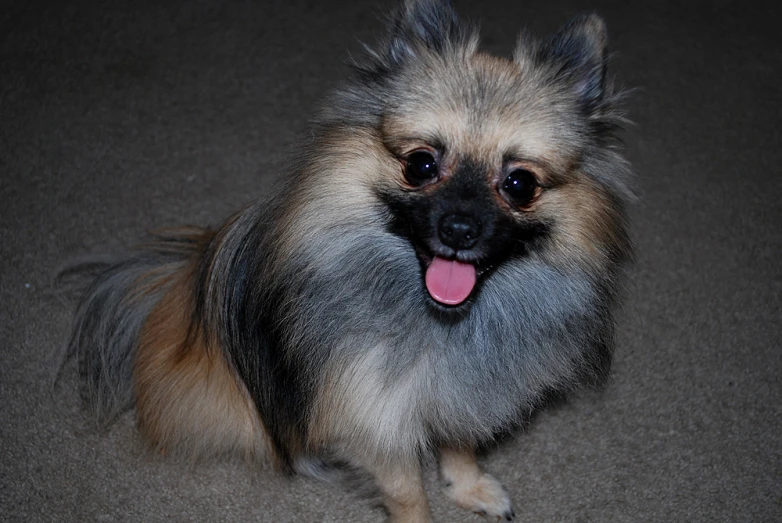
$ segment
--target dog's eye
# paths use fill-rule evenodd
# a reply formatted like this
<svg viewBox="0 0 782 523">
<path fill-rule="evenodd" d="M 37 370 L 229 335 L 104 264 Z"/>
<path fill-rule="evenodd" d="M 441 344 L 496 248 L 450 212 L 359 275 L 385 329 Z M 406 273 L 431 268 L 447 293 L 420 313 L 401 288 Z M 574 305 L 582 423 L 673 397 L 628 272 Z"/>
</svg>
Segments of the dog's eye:
<svg viewBox="0 0 782 523">
<path fill-rule="evenodd" d="M 524 207 L 530 204 L 537 194 L 538 184 L 536 177 L 531 171 L 524 169 L 516 169 L 509 173 L 502 185 L 502 190 L 505 195 L 507 200 L 513 205 L 520 207 Z"/>
<path fill-rule="evenodd" d="M 410 184 L 416 186 L 421 185 L 427 181 L 436 177 L 438 173 L 438 167 L 435 159 L 433 155 L 426 151 L 417 151 L 406 157 L 405 173 L 405 177 Z"/>
</svg>

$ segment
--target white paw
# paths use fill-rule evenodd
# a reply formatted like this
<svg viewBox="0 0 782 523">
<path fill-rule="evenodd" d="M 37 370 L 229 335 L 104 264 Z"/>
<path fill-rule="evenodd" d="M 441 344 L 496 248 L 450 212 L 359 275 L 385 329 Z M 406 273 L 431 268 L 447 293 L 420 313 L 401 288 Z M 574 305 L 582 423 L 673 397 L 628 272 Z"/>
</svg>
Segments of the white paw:
<svg viewBox="0 0 782 523">
<path fill-rule="evenodd" d="M 503 485 L 490 474 L 482 473 L 476 480 L 471 482 L 451 483 L 447 488 L 447 492 L 450 498 L 454 500 L 459 507 L 502 520 L 511 521 L 515 516 L 509 496 Z"/>
</svg>

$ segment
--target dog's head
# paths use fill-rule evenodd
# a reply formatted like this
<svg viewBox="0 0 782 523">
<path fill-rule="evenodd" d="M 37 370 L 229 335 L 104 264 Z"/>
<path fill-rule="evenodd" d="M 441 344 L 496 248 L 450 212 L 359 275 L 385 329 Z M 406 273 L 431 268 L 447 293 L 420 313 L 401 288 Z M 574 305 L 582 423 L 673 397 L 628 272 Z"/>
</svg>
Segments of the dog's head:
<svg viewBox="0 0 782 523">
<path fill-rule="evenodd" d="M 606 79 L 606 32 L 602 20 L 593 14 L 573 20 L 545 43 L 522 37 L 511 59 L 498 58 L 479 51 L 477 32 L 459 22 L 450 7 L 434 0 L 407 2 L 391 24 L 389 41 L 357 66 L 357 76 L 331 99 L 321 118 L 317 171 L 310 169 L 309 176 L 322 176 L 324 168 L 331 173 L 337 210 L 331 211 L 335 218 L 362 213 L 361 207 L 380 208 L 388 230 L 409 240 L 421 263 L 425 285 L 434 302 L 455 307 L 467 301 L 500 264 L 535 257 L 560 268 L 574 267 L 593 274 L 603 273 L 626 253 L 627 243 L 622 222 L 626 166 L 616 149 L 616 97 Z"/>
</svg>

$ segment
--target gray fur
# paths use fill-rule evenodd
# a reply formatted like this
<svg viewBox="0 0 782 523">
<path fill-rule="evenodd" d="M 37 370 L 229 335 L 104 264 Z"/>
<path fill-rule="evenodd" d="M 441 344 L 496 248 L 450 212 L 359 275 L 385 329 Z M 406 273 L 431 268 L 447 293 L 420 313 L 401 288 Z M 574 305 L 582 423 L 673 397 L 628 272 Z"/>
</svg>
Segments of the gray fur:
<svg viewBox="0 0 782 523">
<path fill-rule="evenodd" d="M 486 281 L 475 300 L 466 311 L 449 314 L 436 311 L 429 305 L 423 287 L 418 260 L 405 240 L 358 223 L 322 230 L 321 244 L 301 245 L 294 259 L 287 260 L 285 272 L 277 277 L 297 280 L 296 295 L 287 298 L 296 303 L 296 314 L 284 325 L 288 338 L 286 345 L 304 366 L 309 361 L 321 361 L 312 355 L 326 353 L 333 359 L 348 362 L 360 356 L 364 347 L 387 344 L 384 367 L 389 386 L 416 365 L 430 368 L 432 381 L 420 383 L 416 396 L 426 405 L 415 417 L 433 440 L 477 444 L 518 421 L 520 414 L 532 410 L 544 390 L 570 388 L 576 380 L 585 349 L 603 334 L 600 330 L 609 322 L 600 292 L 584 272 L 563 270 L 534 260 L 504 265 Z M 316 375 L 320 369 L 312 368 L 309 372 Z"/>
</svg>

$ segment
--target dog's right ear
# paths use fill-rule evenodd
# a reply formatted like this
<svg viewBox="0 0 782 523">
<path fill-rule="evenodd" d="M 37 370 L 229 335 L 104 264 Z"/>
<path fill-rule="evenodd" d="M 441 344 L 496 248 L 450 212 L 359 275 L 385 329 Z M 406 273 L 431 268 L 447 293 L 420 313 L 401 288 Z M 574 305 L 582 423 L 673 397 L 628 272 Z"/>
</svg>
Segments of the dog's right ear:
<svg viewBox="0 0 782 523">
<path fill-rule="evenodd" d="M 378 50 L 367 49 L 370 55 L 371 69 L 379 73 L 391 72 L 418 58 L 427 53 L 443 55 L 450 54 L 470 55 L 478 48 L 477 32 L 461 22 L 448 0 L 407 0 L 392 16 L 388 25 L 388 38 L 385 44 Z"/>
</svg>

